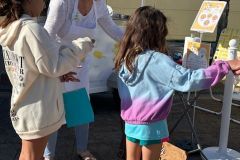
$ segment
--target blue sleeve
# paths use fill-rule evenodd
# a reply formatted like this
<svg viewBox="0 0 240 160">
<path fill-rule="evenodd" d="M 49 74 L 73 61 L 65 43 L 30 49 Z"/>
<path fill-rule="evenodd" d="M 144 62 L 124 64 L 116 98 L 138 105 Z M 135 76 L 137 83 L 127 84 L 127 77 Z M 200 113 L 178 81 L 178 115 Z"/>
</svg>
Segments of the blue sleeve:
<svg viewBox="0 0 240 160">
<path fill-rule="evenodd" d="M 227 63 L 223 61 L 219 61 L 217 62 L 205 69 L 201 69 L 195 70 L 187 69 L 176 63 L 170 58 L 165 55 L 161 54 L 158 56 L 159 55 L 154 56 L 155 60 L 154 64 L 152 68 L 156 78 L 160 81 L 159 82 L 175 90 L 182 91 L 180 92 L 195 91 L 209 88 L 219 82 L 228 72 L 230 68 L 229 67 L 228 63 Z M 156 73 L 160 73 L 161 74 L 156 74 Z"/>
</svg>

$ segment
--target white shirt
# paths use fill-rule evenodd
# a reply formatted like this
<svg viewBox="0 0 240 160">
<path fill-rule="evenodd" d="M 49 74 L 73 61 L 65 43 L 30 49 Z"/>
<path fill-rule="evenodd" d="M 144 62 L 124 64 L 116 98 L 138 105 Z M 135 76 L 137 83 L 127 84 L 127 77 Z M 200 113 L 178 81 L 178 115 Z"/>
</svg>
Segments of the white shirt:
<svg viewBox="0 0 240 160">
<path fill-rule="evenodd" d="M 119 41 L 123 34 L 122 29 L 115 24 L 111 18 L 108 11 L 105 0 L 94 0 L 93 5 L 91 9 L 88 14 L 84 16 L 79 12 L 78 7 L 78 0 L 51 0 L 50 2 L 48 14 L 46 22 L 44 26 L 49 33 L 53 37 L 59 37 L 62 41 L 67 42 L 71 42 L 71 41 L 80 37 L 84 37 L 88 36 L 89 37 L 94 38 L 93 34 L 97 24 L 112 38 Z M 89 65 L 91 62 L 90 56 L 87 56 L 84 62 L 81 63 L 82 68 L 77 68 L 74 70 L 77 74 L 77 76 L 80 80 L 80 83 L 73 82 L 65 83 L 65 91 L 69 91 L 85 87 L 89 93 Z"/>
<path fill-rule="evenodd" d="M 51 0 L 49 5 L 49 9 L 47 19 L 44 27 L 48 32 L 51 36 L 53 36 L 64 37 L 67 33 L 72 23 L 72 11 L 74 10 L 75 0 Z M 85 18 L 82 20 L 82 24 L 80 21 L 79 24 L 83 27 L 89 27 L 89 24 L 95 23 L 96 25 L 96 20 L 98 23 L 105 32 L 112 38 L 118 42 L 121 38 L 123 34 L 123 30 L 116 25 L 111 18 L 108 12 L 105 0 L 93 0 L 96 2 L 94 2 L 97 6 L 95 9 L 97 13 L 96 18 L 92 18 L 93 14 L 93 7 L 92 10 L 86 15 L 88 16 L 82 16 Z"/>
</svg>

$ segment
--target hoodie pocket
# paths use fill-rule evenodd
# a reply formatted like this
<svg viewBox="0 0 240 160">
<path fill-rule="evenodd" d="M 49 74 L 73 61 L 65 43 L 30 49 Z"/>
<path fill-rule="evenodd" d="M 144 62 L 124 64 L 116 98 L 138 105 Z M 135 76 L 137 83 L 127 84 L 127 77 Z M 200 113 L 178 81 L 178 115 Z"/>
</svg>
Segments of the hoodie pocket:
<svg viewBox="0 0 240 160">
<path fill-rule="evenodd" d="M 34 120 L 35 118 L 33 114 L 32 113 L 32 108 L 35 108 L 35 105 L 24 105 L 26 106 L 19 107 L 15 106 L 13 110 L 12 108 L 10 111 L 10 116 L 12 123 L 13 126 L 16 132 L 19 133 L 35 131 L 37 128 L 37 127 Z"/>
<path fill-rule="evenodd" d="M 34 118 L 35 123 L 38 129 L 41 129 L 47 127 L 53 126 L 54 124 L 59 122 L 60 119 L 61 121 L 63 114 L 63 106 L 62 108 L 58 101 L 59 100 L 55 100 L 55 101 L 56 102 L 43 105 L 38 105 L 38 107 L 32 111 Z"/>
</svg>

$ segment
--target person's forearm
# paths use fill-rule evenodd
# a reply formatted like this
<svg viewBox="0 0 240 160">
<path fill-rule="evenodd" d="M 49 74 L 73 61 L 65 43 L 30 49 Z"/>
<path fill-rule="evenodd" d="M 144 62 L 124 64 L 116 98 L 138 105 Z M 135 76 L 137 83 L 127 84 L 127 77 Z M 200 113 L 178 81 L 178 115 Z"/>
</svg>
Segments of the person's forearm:
<svg viewBox="0 0 240 160">
<path fill-rule="evenodd" d="M 60 1 L 52 0 L 51 1 L 49 5 L 49 9 L 46 21 L 44 27 L 46 29 L 50 36 L 56 38 L 56 34 L 57 36 L 62 26 L 64 25 L 66 17 L 66 7 L 64 3 L 60 3 Z"/>
<path fill-rule="evenodd" d="M 116 41 L 120 41 L 124 33 L 123 29 L 122 29 L 114 23 L 114 22 L 109 15 L 105 15 L 107 16 L 104 16 L 98 19 L 98 23 L 104 31 L 104 32 L 108 34 L 108 36 L 109 36 Z"/>
</svg>

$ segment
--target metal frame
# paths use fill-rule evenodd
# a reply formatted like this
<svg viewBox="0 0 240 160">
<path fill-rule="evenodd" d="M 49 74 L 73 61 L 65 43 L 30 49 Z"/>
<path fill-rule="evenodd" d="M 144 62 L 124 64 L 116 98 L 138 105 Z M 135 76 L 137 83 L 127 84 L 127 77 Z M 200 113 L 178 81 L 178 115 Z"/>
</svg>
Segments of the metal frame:
<svg viewBox="0 0 240 160">
<path fill-rule="evenodd" d="M 193 139 L 195 139 L 196 143 L 197 149 L 192 150 L 187 152 L 188 154 L 197 153 L 195 152 L 200 152 L 200 154 L 203 158 L 207 159 L 206 158 L 202 151 L 202 147 L 201 147 L 197 133 L 194 127 L 194 123 L 191 119 L 190 115 L 189 114 L 190 109 L 192 109 L 194 108 L 193 105 L 199 97 L 200 95 L 201 94 L 197 93 L 196 94 L 192 100 L 186 101 L 184 98 L 184 97 L 183 93 L 177 92 L 175 92 L 175 95 L 178 95 L 179 99 L 180 97 L 181 102 L 184 106 L 184 110 L 180 117 L 175 123 L 169 133 L 172 134 L 179 124 L 183 119 L 185 116 L 187 119 L 187 121 L 189 125 L 192 132 Z"/>
</svg>

